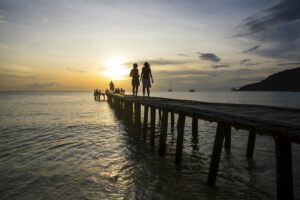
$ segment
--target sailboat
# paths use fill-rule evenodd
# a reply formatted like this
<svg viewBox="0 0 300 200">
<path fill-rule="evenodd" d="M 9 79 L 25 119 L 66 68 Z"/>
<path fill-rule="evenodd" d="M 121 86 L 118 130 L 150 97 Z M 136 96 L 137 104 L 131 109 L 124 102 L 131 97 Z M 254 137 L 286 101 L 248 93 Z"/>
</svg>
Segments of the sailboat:
<svg viewBox="0 0 300 200">
<path fill-rule="evenodd" d="M 172 92 L 172 82 L 170 82 L 170 87 L 168 91 L 168 92 Z"/>
</svg>

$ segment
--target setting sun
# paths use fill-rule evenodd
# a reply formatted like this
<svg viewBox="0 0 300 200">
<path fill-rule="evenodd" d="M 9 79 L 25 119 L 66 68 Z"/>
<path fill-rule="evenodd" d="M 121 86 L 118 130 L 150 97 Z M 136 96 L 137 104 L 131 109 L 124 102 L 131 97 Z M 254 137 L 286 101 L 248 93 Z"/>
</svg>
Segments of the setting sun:
<svg viewBox="0 0 300 200">
<path fill-rule="evenodd" d="M 119 57 L 115 57 L 110 59 L 106 62 L 106 66 L 105 75 L 111 79 L 115 80 L 119 80 L 123 79 L 129 74 L 128 69 L 127 69 L 123 66 L 124 60 L 121 58 Z"/>
</svg>

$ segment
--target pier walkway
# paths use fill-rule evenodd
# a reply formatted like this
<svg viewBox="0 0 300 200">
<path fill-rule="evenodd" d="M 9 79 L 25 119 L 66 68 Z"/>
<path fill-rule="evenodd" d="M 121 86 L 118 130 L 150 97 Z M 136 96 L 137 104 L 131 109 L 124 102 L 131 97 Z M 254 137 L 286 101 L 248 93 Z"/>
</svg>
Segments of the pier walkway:
<svg viewBox="0 0 300 200">
<path fill-rule="evenodd" d="M 161 120 L 160 126 L 159 149 L 159 155 L 164 157 L 166 149 L 166 138 L 169 113 L 171 118 L 171 122 L 170 126 L 174 128 L 174 114 L 178 114 L 177 129 L 177 135 L 176 154 L 175 163 L 181 164 L 185 118 L 192 117 L 192 133 L 193 137 L 197 137 L 198 133 L 198 119 L 218 123 L 217 127 L 207 181 L 208 186 L 215 186 L 219 163 L 224 142 L 224 148 L 230 148 L 231 144 L 231 127 L 238 129 L 249 130 L 247 150 L 245 154 L 248 158 L 252 158 L 255 144 L 256 134 L 272 136 L 275 144 L 277 183 L 277 199 L 293 199 L 293 187 L 292 156 L 291 143 L 300 143 L 300 109 L 274 107 L 268 106 L 215 103 L 209 103 L 186 100 L 150 97 L 151 98 L 136 97 L 127 95 L 107 93 L 108 101 L 114 109 L 122 111 L 126 120 L 133 124 L 135 128 L 139 130 L 138 132 L 143 132 L 143 137 L 147 138 L 148 121 L 149 109 L 150 111 L 150 137 L 151 145 L 154 145 L 155 123 L 156 111 L 158 111 L 158 115 Z M 144 115 L 143 130 L 141 126 L 141 106 L 144 106 Z"/>
</svg>

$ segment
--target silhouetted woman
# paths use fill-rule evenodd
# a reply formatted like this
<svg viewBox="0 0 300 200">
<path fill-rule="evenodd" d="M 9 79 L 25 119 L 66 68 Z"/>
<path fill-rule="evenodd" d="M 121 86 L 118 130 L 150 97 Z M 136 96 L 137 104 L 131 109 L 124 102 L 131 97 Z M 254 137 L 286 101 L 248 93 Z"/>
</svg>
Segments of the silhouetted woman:
<svg viewBox="0 0 300 200">
<path fill-rule="evenodd" d="M 142 69 L 141 75 L 141 79 L 143 84 L 143 96 L 145 96 L 145 87 L 147 90 L 147 94 L 149 98 L 150 94 L 151 82 L 152 82 L 153 84 L 153 79 L 149 63 L 145 61 L 144 66 Z M 151 80 L 150 82 L 150 77 L 151 79 Z"/>
<path fill-rule="evenodd" d="M 139 84 L 139 73 L 137 67 L 138 69 L 138 67 L 137 63 L 134 63 L 133 66 L 133 68 L 130 73 L 130 77 L 132 77 L 132 91 L 133 95 L 137 96 Z"/>
</svg>

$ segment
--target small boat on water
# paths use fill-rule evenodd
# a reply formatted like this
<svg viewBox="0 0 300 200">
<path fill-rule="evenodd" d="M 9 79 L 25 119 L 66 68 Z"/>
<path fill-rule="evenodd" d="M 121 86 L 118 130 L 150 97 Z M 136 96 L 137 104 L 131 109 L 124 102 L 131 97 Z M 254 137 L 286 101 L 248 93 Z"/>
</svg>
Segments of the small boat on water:
<svg viewBox="0 0 300 200">
<path fill-rule="evenodd" d="M 195 89 L 190 89 L 189 92 L 195 92 Z"/>
</svg>

